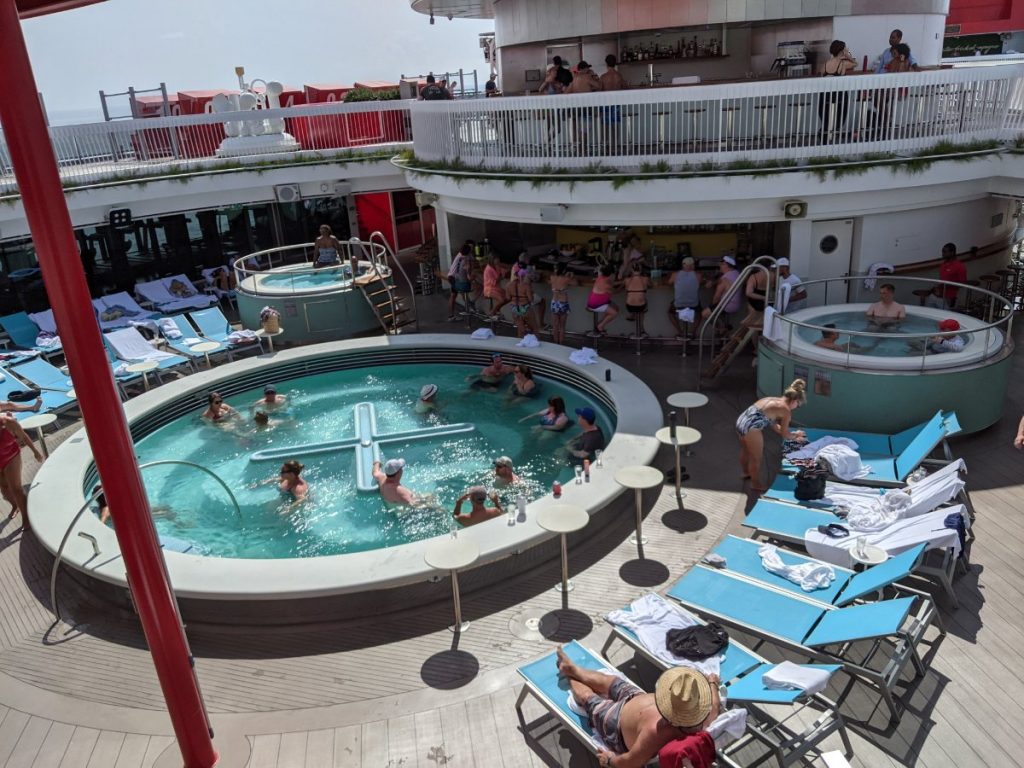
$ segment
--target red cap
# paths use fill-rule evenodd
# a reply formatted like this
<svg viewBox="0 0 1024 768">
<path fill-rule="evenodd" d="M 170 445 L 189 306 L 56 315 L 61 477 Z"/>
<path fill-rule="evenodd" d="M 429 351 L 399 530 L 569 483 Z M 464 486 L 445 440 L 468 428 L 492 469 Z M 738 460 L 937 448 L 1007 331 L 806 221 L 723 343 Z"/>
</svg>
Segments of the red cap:
<svg viewBox="0 0 1024 768">
<path fill-rule="evenodd" d="M 939 321 L 939 330 L 948 332 L 960 330 L 960 325 L 957 320 L 950 318 Z"/>
</svg>

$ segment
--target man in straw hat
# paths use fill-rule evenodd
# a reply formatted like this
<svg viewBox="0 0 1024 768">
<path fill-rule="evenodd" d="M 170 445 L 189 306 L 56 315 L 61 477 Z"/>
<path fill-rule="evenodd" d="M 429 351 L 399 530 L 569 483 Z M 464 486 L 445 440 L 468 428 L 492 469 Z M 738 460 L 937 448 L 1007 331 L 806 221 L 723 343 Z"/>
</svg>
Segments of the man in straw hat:
<svg viewBox="0 0 1024 768">
<path fill-rule="evenodd" d="M 668 742 L 701 731 L 719 715 L 718 677 L 708 676 L 688 667 L 677 667 L 663 673 L 657 680 L 655 694 L 648 693 L 622 678 L 578 667 L 558 648 L 558 672 L 569 680 L 574 699 L 586 712 L 593 730 L 609 748 L 598 752 L 599 765 L 603 767 L 626 768 L 645 766 Z"/>
</svg>

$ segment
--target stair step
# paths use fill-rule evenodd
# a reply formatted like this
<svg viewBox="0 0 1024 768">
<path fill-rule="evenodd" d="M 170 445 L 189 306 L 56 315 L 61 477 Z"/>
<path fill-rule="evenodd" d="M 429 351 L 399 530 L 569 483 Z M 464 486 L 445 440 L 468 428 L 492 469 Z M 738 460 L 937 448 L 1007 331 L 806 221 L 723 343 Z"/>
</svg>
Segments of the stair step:
<svg viewBox="0 0 1024 768">
<path fill-rule="evenodd" d="M 371 292 L 367 291 L 366 294 L 368 297 L 372 297 L 380 295 L 386 295 L 391 292 L 387 289 L 376 291 Z"/>
</svg>

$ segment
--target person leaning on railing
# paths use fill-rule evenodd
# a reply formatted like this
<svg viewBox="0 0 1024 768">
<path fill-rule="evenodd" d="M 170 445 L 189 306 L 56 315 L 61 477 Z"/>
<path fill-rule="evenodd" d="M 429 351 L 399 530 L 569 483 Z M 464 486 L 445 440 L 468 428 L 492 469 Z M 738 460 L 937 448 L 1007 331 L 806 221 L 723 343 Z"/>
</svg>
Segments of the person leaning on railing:
<svg viewBox="0 0 1024 768">
<path fill-rule="evenodd" d="M 818 112 L 822 126 L 821 131 L 822 141 L 826 140 L 829 132 L 830 112 L 832 113 L 834 129 L 838 134 L 845 122 L 849 103 L 849 92 L 828 91 L 819 95 Z M 842 76 L 856 68 L 856 60 L 848 49 L 845 42 L 841 40 L 834 40 L 829 47 L 830 58 L 825 62 L 821 73 L 823 77 L 835 77 Z"/>
</svg>

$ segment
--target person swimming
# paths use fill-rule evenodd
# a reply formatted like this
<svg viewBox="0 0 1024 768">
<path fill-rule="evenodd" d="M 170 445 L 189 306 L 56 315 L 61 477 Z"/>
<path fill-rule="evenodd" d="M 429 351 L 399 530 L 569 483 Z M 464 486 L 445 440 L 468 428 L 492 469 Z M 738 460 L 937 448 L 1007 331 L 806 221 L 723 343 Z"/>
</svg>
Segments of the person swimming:
<svg viewBox="0 0 1024 768">
<path fill-rule="evenodd" d="M 237 411 L 223 400 L 222 396 L 217 392 L 212 392 L 208 394 L 208 406 L 201 417 L 213 423 L 224 423 L 231 417 L 237 415 Z"/>
<path fill-rule="evenodd" d="M 305 466 L 296 460 L 289 460 L 282 465 L 279 475 L 278 488 L 279 492 L 293 499 L 293 504 L 305 501 L 308 495 L 309 487 L 307 481 L 300 475 Z"/>
<path fill-rule="evenodd" d="M 505 365 L 502 360 L 501 353 L 495 352 L 491 355 L 491 364 L 482 368 L 478 375 L 467 377 L 470 382 L 471 388 L 496 391 L 504 378 L 516 370 L 514 366 Z"/>
<path fill-rule="evenodd" d="M 414 406 L 414 411 L 419 414 L 424 414 L 432 412 L 436 412 L 437 408 L 436 396 L 439 389 L 437 385 L 433 384 L 427 384 L 422 387 L 420 391 L 420 395 Z"/>
</svg>

